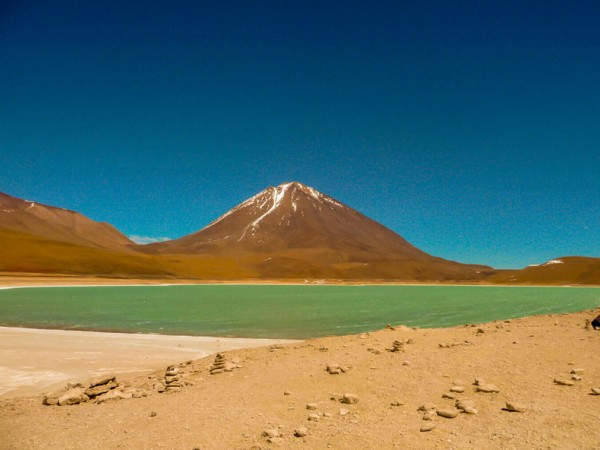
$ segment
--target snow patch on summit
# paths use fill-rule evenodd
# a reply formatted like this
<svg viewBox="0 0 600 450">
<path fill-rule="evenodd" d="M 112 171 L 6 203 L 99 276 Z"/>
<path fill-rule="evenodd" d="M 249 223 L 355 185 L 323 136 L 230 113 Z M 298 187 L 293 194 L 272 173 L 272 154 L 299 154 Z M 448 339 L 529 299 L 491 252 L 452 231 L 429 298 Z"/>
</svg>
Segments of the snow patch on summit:
<svg viewBox="0 0 600 450">
<path fill-rule="evenodd" d="M 553 259 L 555 260 L 551 260 L 541 265 L 543 265 L 543 266 L 559 264 L 565 264 L 563 263 L 565 262 L 560 259 Z"/>
</svg>

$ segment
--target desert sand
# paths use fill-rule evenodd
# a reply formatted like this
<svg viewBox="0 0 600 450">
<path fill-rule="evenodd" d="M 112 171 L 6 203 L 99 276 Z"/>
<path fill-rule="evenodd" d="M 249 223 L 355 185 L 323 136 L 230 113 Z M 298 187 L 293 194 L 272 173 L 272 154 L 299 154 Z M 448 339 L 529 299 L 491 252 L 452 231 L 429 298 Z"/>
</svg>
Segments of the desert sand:
<svg viewBox="0 0 600 450">
<path fill-rule="evenodd" d="M 599 332 L 584 325 L 600 313 L 599 309 L 577 313 L 533 317 L 443 329 L 414 329 L 402 326 L 358 335 L 322 338 L 266 347 L 222 351 L 229 370 L 211 374 L 215 355 L 197 359 L 173 352 L 171 360 L 180 360 L 166 375 L 167 364 L 141 375 L 122 373 L 116 359 L 113 365 L 119 386 L 109 392 L 136 392 L 139 398 L 115 399 L 97 403 L 97 399 L 70 406 L 44 406 L 44 395 L 31 395 L 0 400 L 0 448 L 199 448 L 203 449 L 300 448 L 308 449 L 453 448 L 499 448 L 590 449 L 599 447 L 600 395 L 592 395 L 592 388 L 600 388 Z M 165 381 L 179 387 L 160 394 Z M 87 388 L 90 379 L 83 377 L 79 381 Z M 339 401 L 345 393 L 350 404 Z"/>
</svg>

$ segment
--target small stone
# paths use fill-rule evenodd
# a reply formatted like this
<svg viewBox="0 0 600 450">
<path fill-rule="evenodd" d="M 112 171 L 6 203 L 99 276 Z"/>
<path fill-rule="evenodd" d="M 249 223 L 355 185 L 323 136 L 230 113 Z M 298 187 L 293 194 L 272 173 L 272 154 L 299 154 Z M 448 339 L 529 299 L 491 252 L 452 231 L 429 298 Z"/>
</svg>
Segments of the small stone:
<svg viewBox="0 0 600 450">
<path fill-rule="evenodd" d="M 271 429 L 265 429 L 262 434 L 263 437 L 274 438 L 279 437 L 280 435 L 279 431 L 277 428 L 273 428 Z"/>
<path fill-rule="evenodd" d="M 527 409 L 523 404 L 509 401 L 506 401 L 506 405 L 505 410 L 511 412 L 525 412 Z"/>
<path fill-rule="evenodd" d="M 488 393 L 496 393 L 500 392 L 499 388 L 496 386 L 492 384 L 480 384 L 476 386 L 476 390 L 477 392 Z"/>
<path fill-rule="evenodd" d="M 467 414 L 476 415 L 478 412 L 478 410 L 472 406 L 464 406 L 461 410 L 465 413 Z"/>
<path fill-rule="evenodd" d="M 554 383 L 558 385 L 567 386 L 572 386 L 575 384 L 573 383 L 575 382 L 566 380 L 558 379 L 554 379 Z"/>
<path fill-rule="evenodd" d="M 428 432 L 433 430 L 436 428 L 436 424 L 434 423 L 427 423 L 429 424 L 422 425 L 420 429 L 420 432 Z"/>
<path fill-rule="evenodd" d="M 402 406 L 404 403 L 398 401 L 394 401 L 393 403 L 392 401 L 390 405 L 395 407 Z"/>
<path fill-rule="evenodd" d="M 582 375 L 584 373 L 584 369 L 580 368 L 575 368 L 570 371 L 571 375 L 572 374 Z"/>
<path fill-rule="evenodd" d="M 154 411 L 151 411 L 150 413 L 150 417 L 156 417 L 157 415 L 158 414 Z"/>
<path fill-rule="evenodd" d="M 592 387 L 591 390 L 591 395 L 600 395 L 600 388 L 596 388 Z"/>
<path fill-rule="evenodd" d="M 358 403 L 359 399 L 358 395 L 347 393 L 346 392 L 340 401 L 343 403 L 350 404 L 354 404 Z"/>
<path fill-rule="evenodd" d="M 451 400 L 455 399 L 455 396 L 451 394 L 445 393 L 443 395 L 442 393 L 442 398 L 449 399 L 453 399 Z"/>
<path fill-rule="evenodd" d="M 454 410 L 438 410 L 436 411 L 437 415 L 438 415 L 445 418 L 455 418 L 458 416 L 458 412 Z"/>
<path fill-rule="evenodd" d="M 476 334 L 481 334 L 485 333 L 485 330 L 482 328 L 478 328 L 476 332 Z"/>
<path fill-rule="evenodd" d="M 436 416 L 436 414 L 434 410 L 428 410 L 423 413 L 422 419 L 426 421 L 430 421 L 434 419 Z"/>
<path fill-rule="evenodd" d="M 411 365 L 410 361 L 406 360 L 407 361 L 403 361 L 402 365 L 405 366 L 409 366 Z"/>
<path fill-rule="evenodd" d="M 316 410 L 317 408 L 317 403 L 310 403 L 306 405 L 306 409 L 309 410 Z"/>
<path fill-rule="evenodd" d="M 72 405 L 80 403 L 90 398 L 85 395 L 84 388 L 78 387 L 69 390 L 63 394 L 58 398 L 58 405 L 61 406 Z"/>
<path fill-rule="evenodd" d="M 92 398 L 107 392 L 112 389 L 116 388 L 119 385 L 114 381 L 110 381 L 110 382 L 103 384 L 97 385 L 93 387 L 91 387 L 85 390 L 85 394 L 90 397 L 92 397 Z"/>
<path fill-rule="evenodd" d="M 299 437 L 304 437 L 307 435 L 308 431 L 306 427 L 299 427 L 294 429 L 294 436 Z"/>
<path fill-rule="evenodd" d="M 50 394 L 43 397 L 43 405 L 51 406 L 53 405 L 57 405 L 58 403 L 59 396 Z"/>
<path fill-rule="evenodd" d="M 103 375 L 105 376 L 100 376 L 92 379 L 90 382 L 89 387 L 91 388 L 109 383 L 109 382 L 113 382 L 117 379 L 115 375 Z"/>
<path fill-rule="evenodd" d="M 291 393 L 290 391 L 284 391 L 284 395 L 288 396 L 292 394 Z"/>
<path fill-rule="evenodd" d="M 466 389 L 462 386 L 455 385 L 450 388 L 450 392 L 459 393 L 463 393 L 465 390 Z"/>
<path fill-rule="evenodd" d="M 579 375 L 572 375 L 571 378 L 573 381 L 581 381 L 582 379 L 583 378 Z"/>
<path fill-rule="evenodd" d="M 330 400 L 339 401 L 343 398 L 342 394 L 336 393 L 332 393 L 330 396 Z"/>
<path fill-rule="evenodd" d="M 346 408 L 340 408 L 339 412 L 340 416 L 345 416 L 349 414 L 349 410 Z"/>
<path fill-rule="evenodd" d="M 308 416 L 308 420 L 318 422 L 320 419 L 319 415 L 314 413 Z"/>
<path fill-rule="evenodd" d="M 423 411 L 436 410 L 437 408 L 435 404 L 431 403 L 424 403 L 416 410 L 419 411 Z"/>
</svg>

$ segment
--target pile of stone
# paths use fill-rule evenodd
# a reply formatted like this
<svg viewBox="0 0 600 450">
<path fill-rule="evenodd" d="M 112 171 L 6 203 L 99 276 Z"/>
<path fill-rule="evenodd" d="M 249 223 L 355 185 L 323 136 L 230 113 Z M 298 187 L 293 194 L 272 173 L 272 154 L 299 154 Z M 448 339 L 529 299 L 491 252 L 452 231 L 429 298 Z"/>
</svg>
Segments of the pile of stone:
<svg viewBox="0 0 600 450">
<path fill-rule="evenodd" d="M 63 391 L 45 395 L 43 399 L 43 405 L 49 405 L 68 406 L 90 401 L 98 403 L 113 399 L 120 399 L 146 396 L 147 392 L 135 388 L 125 389 L 118 383 L 114 375 L 97 377 L 91 380 L 87 386 L 81 383 L 67 385 Z"/>
<path fill-rule="evenodd" d="M 164 378 L 165 382 L 165 390 L 168 394 L 168 392 L 179 392 L 183 386 L 180 377 L 179 369 L 174 366 L 170 366 L 166 369 Z"/>
<path fill-rule="evenodd" d="M 405 342 L 397 340 L 396 339 L 393 343 L 393 348 L 389 350 L 392 352 L 403 352 L 404 350 L 404 348 Z"/>
<path fill-rule="evenodd" d="M 214 361 L 210 369 L 210 374 L 212 375 L 224 372 L 225 370 L 226 363 L 226 359 L 224 355 L 220 353 L 217 353 L 215 357 Z"/>
<path fill-rule="evenodd" d="M 221 373 L 226 372 L 230 372 L 237 368 L 243 367 L 239 363 L 240 361 L 235 358 L 230 362 L 227 361 L 225 357 L 222 353 L 217 353 L 215 357 L 214 361 L 210 369 L 210 374 L 212 375 Z"/>
</svg>

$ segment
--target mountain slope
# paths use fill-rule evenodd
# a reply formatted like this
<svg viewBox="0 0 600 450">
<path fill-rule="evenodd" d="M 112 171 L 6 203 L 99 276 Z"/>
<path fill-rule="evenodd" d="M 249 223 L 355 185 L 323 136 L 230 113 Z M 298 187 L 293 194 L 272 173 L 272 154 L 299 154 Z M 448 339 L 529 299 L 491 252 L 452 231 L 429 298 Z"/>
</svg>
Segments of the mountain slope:
<svg viewBox="0 0 600 450">
<path fill-rule="evenodd" d="M 441 259 L 423 252 L 389 229 L 334 199 L 300 183 L 292 182 L 264 190 L 234 208 L 198 232 L 179 239 L 145 246 L 145 251 L 160 254 L 234 254 L 245 260 L 264 277 L 287 278 L 340 278 L 441 280 L 446 279 L 480 279 L 490 267 L 465 265 Z"/>
<path fill-rule="evenodd" d="M 520 270 L 503 270 L 492 276 L 489 281 L 495 283 L 508 284 L 544 284 L 549 285 L 553 284 L 557 285 L 568 284 L 600 284 L 600 258 L 571 256 L 557 258 L 540 265 L 530 266 Z"/>
<path fill-rule="evenodd" d="M 22 200 L 0 192 L 0 228 L 43 238 L 48 240 L 74 244 L 96 248 L 126 250 L 135 244 L 111 225 L 107 223 L 96 222 L 76 212 L 31 201 Z"/>
</svg>

